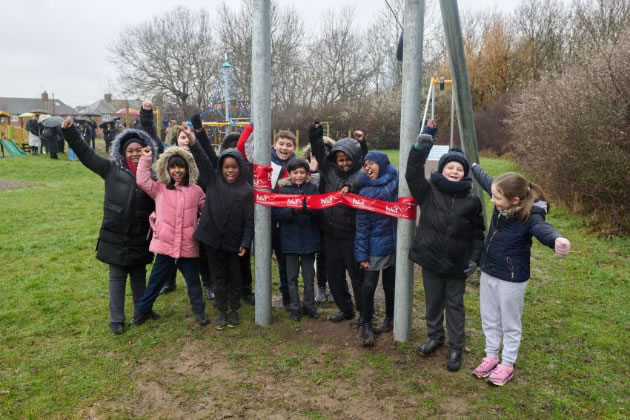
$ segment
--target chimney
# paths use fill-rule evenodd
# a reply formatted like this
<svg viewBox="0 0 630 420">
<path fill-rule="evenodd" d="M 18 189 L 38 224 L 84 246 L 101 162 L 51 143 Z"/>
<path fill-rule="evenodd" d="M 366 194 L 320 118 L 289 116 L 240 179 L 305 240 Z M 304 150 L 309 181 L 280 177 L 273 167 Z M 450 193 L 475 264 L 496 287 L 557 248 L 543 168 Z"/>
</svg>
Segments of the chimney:
<svg viewBox="0 0 630 420">
<path fill-rule="evenodd" d="M 104 95 L 104 101 L 107 102 L 111 102 L 112 100 L 112 95 L 109 93 L 108 93 Z"/>
<path fill-rule="evenodd" d="M 41 99 L 43 102 L 47 102 L 48 100 L 48 94 L 45 90 L 41 95 Z"/>
</svg>

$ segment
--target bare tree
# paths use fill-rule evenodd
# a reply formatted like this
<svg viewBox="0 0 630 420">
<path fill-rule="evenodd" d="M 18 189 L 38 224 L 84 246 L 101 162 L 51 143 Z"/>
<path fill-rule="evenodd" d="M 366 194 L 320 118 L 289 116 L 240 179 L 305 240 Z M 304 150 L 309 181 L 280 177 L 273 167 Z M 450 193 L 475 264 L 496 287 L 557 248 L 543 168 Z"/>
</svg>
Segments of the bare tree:
<svg viewBox="0 0 630 420">
<path fill-rule="evenodd" d="M 109 49 L 111 54 L 110 61 L 119 67 L 119 82 L 126 92 L 144 97 L 161 95 L 167 100 L 174 102 L 185 116 L 203 107 L 207 100 L 209 88 L 213 85 L 218 62 L 211 30 L 211 23 L 208 13 L 202 10 L 193 11 L 179 5 L 167 14 L 155 17 L 149 21 L 123 30 Z"/>
</svg>

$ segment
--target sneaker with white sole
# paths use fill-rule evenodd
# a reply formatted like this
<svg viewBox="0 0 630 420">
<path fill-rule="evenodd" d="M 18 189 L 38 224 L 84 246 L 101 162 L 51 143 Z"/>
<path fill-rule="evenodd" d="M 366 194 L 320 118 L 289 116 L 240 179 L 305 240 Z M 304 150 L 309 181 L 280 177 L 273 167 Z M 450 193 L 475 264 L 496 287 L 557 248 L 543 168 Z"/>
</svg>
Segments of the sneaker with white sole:
<svg viewBox="0 0 630 420">
<path fill-rule="evenodd" d="M 323 287 L 318 287 L 317 290 L 315 298 L 315 302 L 320 303 L 324 302 L 326 299 L 326 290 L 325 286 Z"/>
<path fill-rule="evenodd" d="M 506 384 L 510 380 L 513 378 L 513 367 L 499 364 L 497 366 L 488 377 L 488 383 L 497 386 L 502 386 Z"/>
<path fill-rule="evenodd" d="M 484 378 L 488 377 L 497 366 L 500 360 L 492 358 L 484 357 L 481 362 L 479 366 L 472 372 L 472 375 L 478 378 Z"/>
</svg>

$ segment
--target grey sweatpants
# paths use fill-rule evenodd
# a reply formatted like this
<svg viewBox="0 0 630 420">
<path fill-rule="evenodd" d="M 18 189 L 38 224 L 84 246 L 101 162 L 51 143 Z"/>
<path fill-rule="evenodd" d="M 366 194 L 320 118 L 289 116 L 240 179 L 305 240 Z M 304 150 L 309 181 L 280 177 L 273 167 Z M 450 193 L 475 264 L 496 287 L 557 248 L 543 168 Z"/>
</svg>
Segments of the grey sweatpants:
<svg viewBox="0 0 630 420">
<path fill-rule="evenodd" d="M 518 283 L 503 280 L 493 277 L 482 271 L 480 282 L 480 308 L 483 330 L 486 340 L 486 357 L 494 359 L 498 358 L 501 341 L 503 337 L 503 347 L 501 363 L 508 366 L 512 366 L 516 360 L 521 339 L 522 327 L 522 316 L 524 301 L 524 296 L 528 281 Z"/>
</svg>

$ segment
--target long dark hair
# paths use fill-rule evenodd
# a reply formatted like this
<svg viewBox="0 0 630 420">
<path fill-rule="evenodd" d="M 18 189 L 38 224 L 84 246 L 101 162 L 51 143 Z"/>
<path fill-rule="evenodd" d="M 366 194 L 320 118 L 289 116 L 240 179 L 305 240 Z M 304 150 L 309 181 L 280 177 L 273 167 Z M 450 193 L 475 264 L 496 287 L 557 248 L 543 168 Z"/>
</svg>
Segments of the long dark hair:
<svg viewBox="0 0 630 420">
<path fill-rule="evenodd" d="M 186 160 L 182 156 L 175 154 L 168 159 L 167 166 L 167 170 L 174 167 L 180 167 L 186 169 L 186 173 L 185 177 L 181 181 L 180 185 L 185 186 L 189 186 L 189 181 L 190 169 Z M 169 181 L 166 187 L 171 190 L 175 189 L 175 181 L 169 176 Z"/>
</svg>

